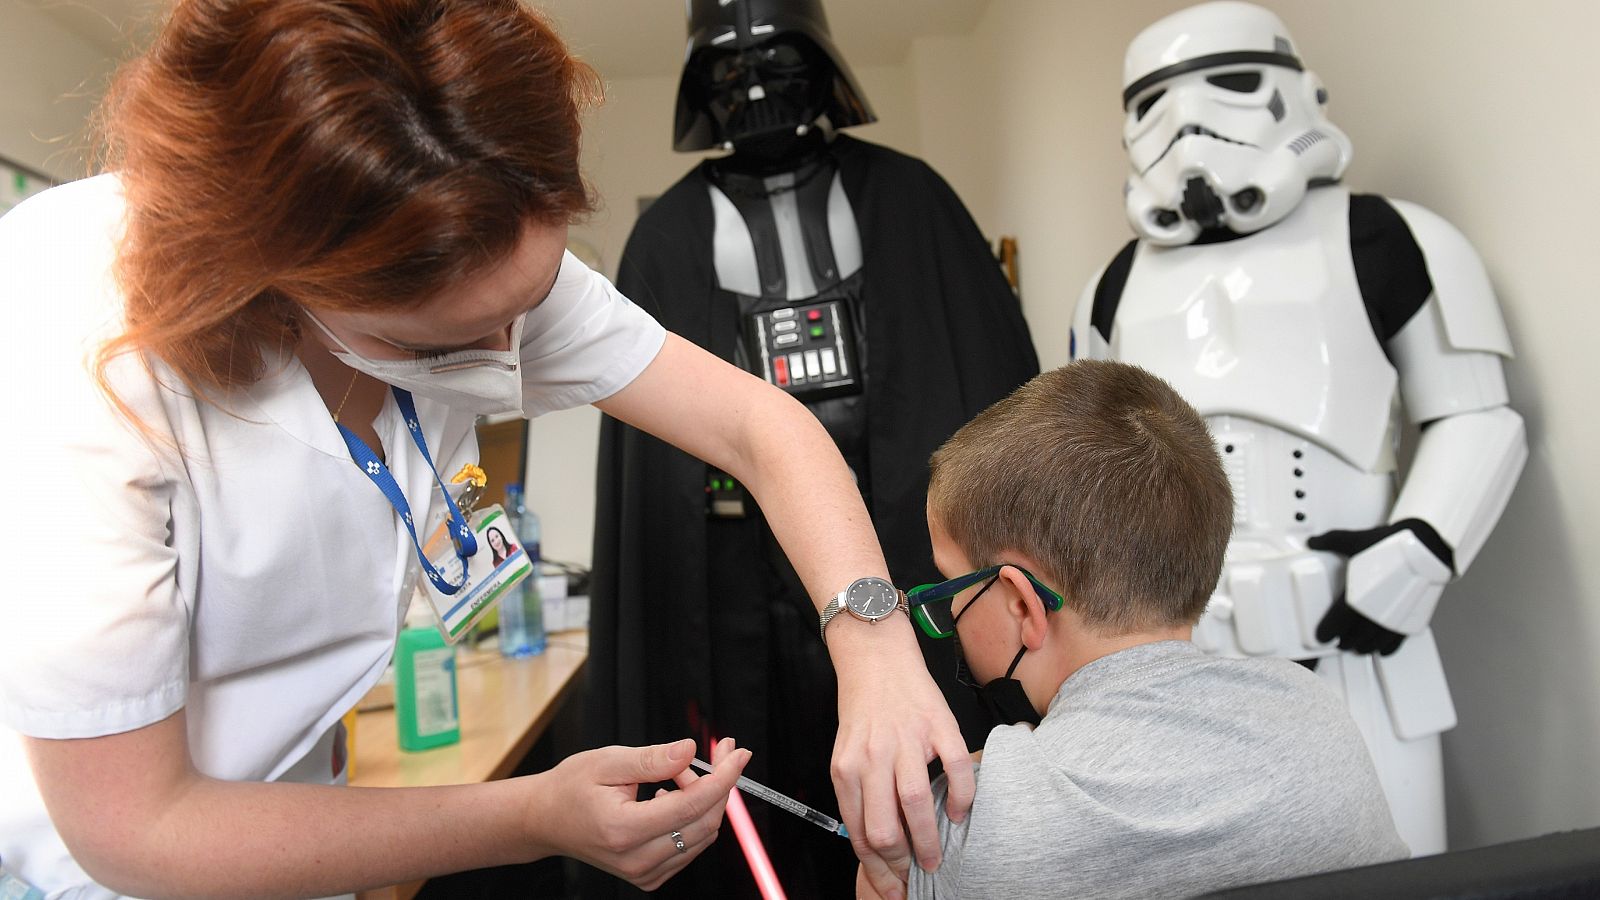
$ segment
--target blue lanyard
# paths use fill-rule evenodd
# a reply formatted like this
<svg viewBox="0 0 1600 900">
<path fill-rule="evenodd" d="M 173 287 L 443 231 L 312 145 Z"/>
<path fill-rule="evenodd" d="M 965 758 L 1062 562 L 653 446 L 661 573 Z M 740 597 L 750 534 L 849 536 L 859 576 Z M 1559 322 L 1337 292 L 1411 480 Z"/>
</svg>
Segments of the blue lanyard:
<svg viewBox="0 0 1600 900">
<path fill-rule="evenodd" d="M 468 559 L 477 553 L 477 541 L 466 519 L 447 490 L 428 452 L 411 394 L 399 387 L 390 387 L 411 437 L 427 463 L 443 496 L 449 513 L 452 543 L 462 566 L 460 583 L 453 584 L 446 580 L 426 556 L 420 543 L 408 502 L 390 471 L 366 443 L 344 425 L 335 422 L 346 444 L 352 459 L 386 497 L 409 531 L 424 573 L 435 587 L 444 595 L 453 595 L 466 584 Z"/>
</svg>

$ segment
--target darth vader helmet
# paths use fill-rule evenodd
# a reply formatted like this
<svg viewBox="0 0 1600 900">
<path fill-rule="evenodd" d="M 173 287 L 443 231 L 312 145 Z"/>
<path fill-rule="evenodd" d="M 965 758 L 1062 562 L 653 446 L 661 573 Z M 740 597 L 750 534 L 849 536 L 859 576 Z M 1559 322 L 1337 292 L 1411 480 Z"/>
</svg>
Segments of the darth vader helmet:
<svg viewBox="0 0 1600 900">
<path fill-rule="evenodd" d="M 1349 138 L 1325 117 L 1327 94 L 1316 75 L 1306 71 L 1282 22 L 1271 12 L 1249 3 L 1220 0 L 1184 9 L 1149 26 L 1130 43 L 1123 68 L 1124 142 L 1131 168 L 1125 191 L 1125 210 L 1135 231 L 1154 245 L 1187 245 L 1209 231 L 1256 232 L 1282 219 L 1299 204 L 1309 186 L 1339 179 L 1352 157 Z"/>
<path fill-rule="evenodd" d="M 685 152 L 803 135 L 824 115 L 834 129 L 868 123 L 877 119 L 832 40 L 820 0 L 687 0 L 688 40 L 685 65 L 680 81 L 674 127 L 674 150 Z"/>
</svg>

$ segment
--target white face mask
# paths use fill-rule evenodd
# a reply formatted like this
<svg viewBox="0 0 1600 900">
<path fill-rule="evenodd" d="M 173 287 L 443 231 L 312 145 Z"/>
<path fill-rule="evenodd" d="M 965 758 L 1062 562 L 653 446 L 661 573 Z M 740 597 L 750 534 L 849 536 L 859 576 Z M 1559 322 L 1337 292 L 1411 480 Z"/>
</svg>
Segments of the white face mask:
<svg viewBox="0 0 1600 900">
<path fill-rule="evenodd" d="M 373 360 L 356 353 L 308 310 L 303 310 L 307 318 L 314 323 L 341 349 L 329 351 L 345 365 L 391 385 L 459 409 L 482 415 L 517 412 L 522 410 L 522 377 L 519 370 L 521 337 L 526 315 L 519 316 L 512 325 L 509 349 L 504 351 L 469 349 L 409 360 Z"/>
</svg>

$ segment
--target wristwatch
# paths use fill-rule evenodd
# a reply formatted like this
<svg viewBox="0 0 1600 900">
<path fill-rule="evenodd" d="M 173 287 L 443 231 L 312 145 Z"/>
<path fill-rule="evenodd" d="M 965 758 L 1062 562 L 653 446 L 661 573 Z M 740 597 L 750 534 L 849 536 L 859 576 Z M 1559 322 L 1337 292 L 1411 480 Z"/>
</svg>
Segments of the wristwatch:
<svg viewBox="0 0 1600 900">
<path fill-rule="evenodd" d="M 827 624 L 843 609 L 859 619 L 874 623 L 888 617 L 897 609 L 909 613 L 909 608 L 904 594 L 883 578 L 868 577 L 855 580 L 844 590 L 831 599 L 821 612 L 819 631 L 825 641 Z"/>
</svg>

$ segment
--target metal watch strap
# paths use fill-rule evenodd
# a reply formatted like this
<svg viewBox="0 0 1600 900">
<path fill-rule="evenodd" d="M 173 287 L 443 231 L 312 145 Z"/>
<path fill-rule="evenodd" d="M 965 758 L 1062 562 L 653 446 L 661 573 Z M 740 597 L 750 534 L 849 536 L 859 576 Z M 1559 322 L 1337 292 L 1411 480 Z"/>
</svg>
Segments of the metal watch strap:
<svg viewBox="0 0 1600 900">
<path fill-rule="evenodd" d="M 833 617 L 844 610 L 840 600 L 840 595 L 835 595 L 825 606 L 821 612 L 819 619 L 819 634 L 825 643 L 826 637 L 826 627 Z"/>
</svg>

